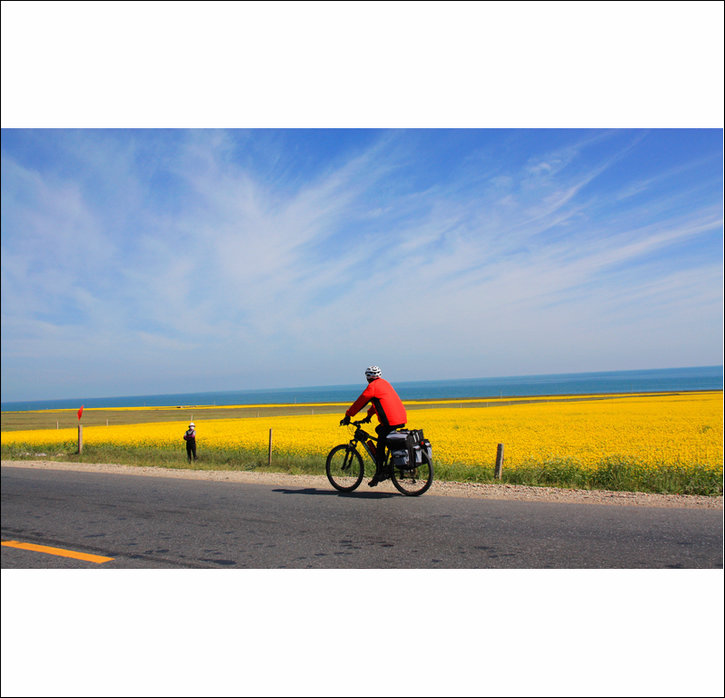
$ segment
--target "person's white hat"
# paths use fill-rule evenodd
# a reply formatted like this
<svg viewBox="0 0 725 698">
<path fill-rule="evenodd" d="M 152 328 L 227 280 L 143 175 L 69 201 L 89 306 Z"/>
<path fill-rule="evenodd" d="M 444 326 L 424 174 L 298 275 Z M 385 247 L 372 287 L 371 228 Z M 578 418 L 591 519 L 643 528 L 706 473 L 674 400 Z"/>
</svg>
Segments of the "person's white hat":
<svg viewBox="0 0 725 698">
<path fill-rule="evenodd" d="M 195 425 L 193 422 L 189 424 L 189 427 L 195 427 Z"/>
</svg>

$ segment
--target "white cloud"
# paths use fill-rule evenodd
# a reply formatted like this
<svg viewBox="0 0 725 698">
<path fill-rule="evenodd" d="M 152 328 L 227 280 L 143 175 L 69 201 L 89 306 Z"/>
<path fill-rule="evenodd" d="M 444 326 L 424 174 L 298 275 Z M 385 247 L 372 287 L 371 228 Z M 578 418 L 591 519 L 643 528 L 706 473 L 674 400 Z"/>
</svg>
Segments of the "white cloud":
<svg viewBox="0 0 725 698">
<path fill-rule="evenodd" d="M 464 183 L 454 177 L 398 194 L 399 177 L 409 177 L 416 152 L 405 149 L 405 137 L 388 134 L 308 179 L 282 180 L 262 175 L 233 152 L 247 136 L 214 131 L 183 133 L 153 166 L 144 156 L 144 144 L 122 147 L 111 138 L 74 133 L 71 142 L 85 179 L 42 173 L 3 154 L 3 377 L 11 392 L 20 391 L 31 366 L 47 359 L 49 373 L 80 372 L 83 366 L 95 366 L 86 388 L 90 392 L 157 392 L 345 382 L 351 366 L 379 361 L 397 369 L 401 378 L 451 377 L 624 367 L 621 332 L 641 346 L 635 367 L 647 365 L 645 350 L 679 327 L 691 327 L 690 317 L 717 319 L 722 308 L 721 267 L 709 260 L 653 262 L 653 254 L 722 229 L 722 208 L 711 204 L 672 212 L 676 199 L 644 199 L 625 214 L 600 193 L 595 184 L 632 145 L 597 160 L 582 157 L 587 140 L 521 163 L 504 176 L 483 177 L 476 193 L 462 194 Z M 180 184 L 172 206 L 156 204 L 149 177 L 163 170 Z M 710 363 L 714 351 L 712 335 L 705 331 L 690 352 L 679 346 L 683 363 Z M 89 173 L 110 173 L 97 198 Z M 651 220 L 652 212 L 671 215 L 667 224 Z M 120 385 L 114 375 L 119 371 L 135 375 Z M 624 197 L 632 183 L 624 180 L 617 192 Z M 580 364 L 566 366 L 570 353 Z"/>
</svg>

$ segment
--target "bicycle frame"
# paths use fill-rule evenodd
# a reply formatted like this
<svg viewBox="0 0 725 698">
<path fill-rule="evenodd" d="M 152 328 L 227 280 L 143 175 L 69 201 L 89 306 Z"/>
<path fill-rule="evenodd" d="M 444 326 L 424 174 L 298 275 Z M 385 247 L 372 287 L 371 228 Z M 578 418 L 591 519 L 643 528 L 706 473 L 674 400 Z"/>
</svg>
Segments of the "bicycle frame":
<svg viewBox="0 0 725 698">
<path fill-rule="evenodd" d="M 356 449 L 358 443 L 361 443 L 364 449 L 375 464 L 376 460 L 376 455 L 372 451 L 368 443 L 368 440 L 373 440 L 377 444 L 378 439 L 365 431 L 359 426 L 356 425 L 356 430 L 353 437 L 350 441 L 349 444 L 351 448 Z"/>
</svg>

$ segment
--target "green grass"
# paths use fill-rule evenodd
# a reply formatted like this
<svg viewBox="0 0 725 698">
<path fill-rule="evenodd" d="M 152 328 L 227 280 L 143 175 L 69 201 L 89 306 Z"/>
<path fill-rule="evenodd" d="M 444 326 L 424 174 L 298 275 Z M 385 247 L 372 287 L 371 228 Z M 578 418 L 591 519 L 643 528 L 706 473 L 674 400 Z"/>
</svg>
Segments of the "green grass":
<svg viewBox="0 0 725 698">
<path fill-rule="evenodd" d="M 493 467 L 477 467 L 436 462 L 434 453 L 435 479 L 448 481 L 515 484 L 551 487 L 621 491 L 635 491 L 674 494 L 723 495 L 723 476 L 721 468 L 713 466 L 663 464 L 656 468 L 647 468 L 632 460 L 608 458 L 593 467 L 585 467 L 566 459 L 518 464 L 515 468 L 504 465 L 501 480 L 494 479 Z M 154 448 L 135 449 L 131 447 L 106 445 L 85 445 L 81 455 L 77 454 L 77 443 L 74 439 L 62 445 L 2 446 L 2 460 L 24 460 L 41 459 L 62 462 L 113 463 L 140 466 L 203 470 L 260 471 L 325 475 L 325 455 L 301 455 L 274 451 L 270 468 L 267 448 L 251 449 L 226 449 L 199 450 L 199 460 L 189 465 L 184 449 Z M 365 458 L 366 469 L 373 465 Z"/>
<path fill-rule="evenodd" d="M 514 468 L 503 467 L 501 480 L 494 479 L 493 468 L 474 468 L 469 466 L 440 464 L 436 467 L 436 478 L 447 480 L 490 483 L 497 482 L 512 484 L 582 489 L 718 496 L 723 494 L 723 473 L 721 468 L 713 466 L 670 464 L 660 464 L 657 468 L 646 467 L 633 460 L 608 458 L 601 461 L 593 467 L 580 465 L 573 461 L 565 459 L 519 464 Z"/>
</svg>

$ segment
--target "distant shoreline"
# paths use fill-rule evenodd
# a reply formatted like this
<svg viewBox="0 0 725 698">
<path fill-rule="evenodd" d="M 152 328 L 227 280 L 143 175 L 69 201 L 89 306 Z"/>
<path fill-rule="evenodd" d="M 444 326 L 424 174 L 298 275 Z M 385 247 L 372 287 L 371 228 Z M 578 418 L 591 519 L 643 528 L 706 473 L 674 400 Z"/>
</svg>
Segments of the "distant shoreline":
<svg viewBox="0 0 725 698">
<path fill-rule="evenodd" d="M 494 378 L 448 379 L 417 381 L 401 381 L 390 375 L 391 381 L 404 403 L 427 403 L 444 400 L 489 400 L 507 398 L 549 399 L 579 395 L 611 395 L 713 390 L 723 390 L 723 366 L 695 367 L 517 376 Z M 141 408 L 182 409 L 200 409 L 207 407 L 281 405 L 336 405 L 352 402 L 364 388 L 364 379 L 352 384 L 297 387 L 168 393 L 26 400 L 5 400 L 0 403 L 0 412 L 52 410 L 77 410 L 83 405 L 84 409 Z"/>
<path fill-rule="evenodd" d="M 494 403 L 503 405 L 515 403 L 526 403 L 546 401 L 586 401 L 608 399 L 619 397 L 639 397 L 683 394 L 723 392 L 723 388 L 636 391 L 619 391 L 603 393 L 556 393 L 544 395 L 521 395 L 499 396 L 428 398 L 403 399 L 404 405 L 414 407 L 418 405 L 446 405 L 451 404 L 460 405 L 468 403 L 474 406 L 478 403 Z M 205 410 L 210 409 L 225 410 L 283 408 L 346 407 L 357 397 L 356 393 L 347 401 L 260 403 L 219 405 L 213 404 L 155 405 L 134 405 L 91 407 L 84 407 L 84 411 L 147 411 L 170 410 Z M 64 407 L 21 410 L 0 410 L 4 414 L 24 412 L 76 412 L 78 407 Z"/>
</svg>

